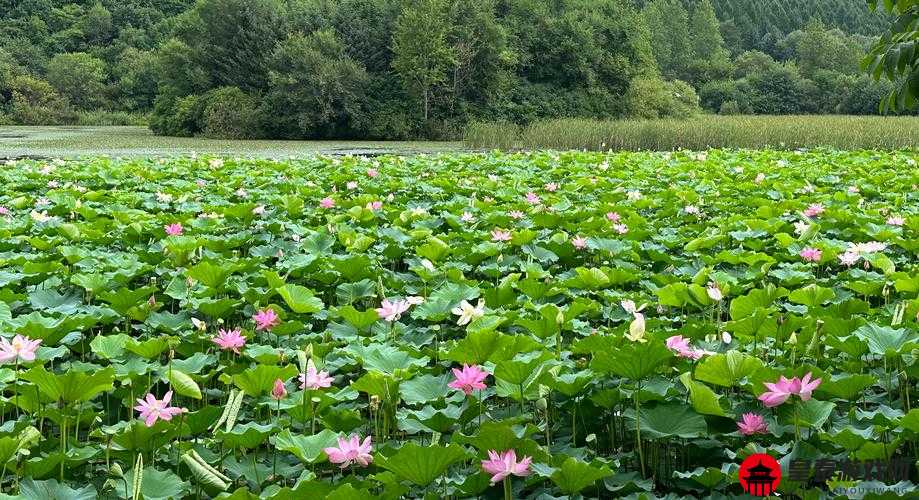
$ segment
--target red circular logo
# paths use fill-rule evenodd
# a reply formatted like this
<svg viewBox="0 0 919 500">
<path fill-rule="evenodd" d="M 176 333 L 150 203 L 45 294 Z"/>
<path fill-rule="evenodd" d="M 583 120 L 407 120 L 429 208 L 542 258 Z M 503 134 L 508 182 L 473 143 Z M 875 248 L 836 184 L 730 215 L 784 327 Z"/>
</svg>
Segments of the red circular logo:
<svg viewBox="0 0 919 500">
<path fill-rule="evenodd" d="M 747 457 L 741 464 L 739 475 L 739 481 L 744 491 L 750 495 L 764 497 L 772 494 L 779 485 L 781 478 L 781 468 L 777 461 L 769 455 L 765 454 L 754 454 Z"/>
</svg>

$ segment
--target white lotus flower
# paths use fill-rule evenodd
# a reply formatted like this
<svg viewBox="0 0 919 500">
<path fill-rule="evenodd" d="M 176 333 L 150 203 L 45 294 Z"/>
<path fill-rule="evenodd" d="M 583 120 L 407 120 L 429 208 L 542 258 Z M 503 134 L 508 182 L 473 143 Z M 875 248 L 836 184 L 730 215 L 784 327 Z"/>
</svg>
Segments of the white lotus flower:
<svg viewBox="0 0 919 500">
<path fill-rule="evenodd" d="M 629 324 L 629 333 L 625 337 L 631 341 L 643 343 L 648 341 L 645 337 L 646 327 L 644 314 L 635 312 L 633 321 Z"/>
<path fill-rule="evenodd" d="M 472 306 L 467 300 L 463 300 L 460 305 L 452 309 L 452 314 L 459 316 L 457 323 L 458 326 L 463 326 L 468 324 L 472 321 L 483 316 L 485 304 L 483 299 L 480 298 L 476 306 Z"/>
</svg>

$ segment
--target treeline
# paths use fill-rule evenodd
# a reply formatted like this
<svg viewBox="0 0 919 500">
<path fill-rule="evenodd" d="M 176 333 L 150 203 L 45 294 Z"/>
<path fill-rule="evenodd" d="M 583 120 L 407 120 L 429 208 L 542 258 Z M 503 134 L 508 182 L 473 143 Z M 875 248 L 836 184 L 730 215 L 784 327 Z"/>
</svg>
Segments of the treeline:
<svg viewBox="0 0 919 500">
<path fill-rule="evenodd" d="M 894 88 L 888 81 L 877 82 L 861 72 L 860 63 L 875 37 L 862 34 L 849 34 L 838 28 L 830 28 L 819 17 L 803 18 L 803 27 L 782 35 L 778 26 L 793 27 L 789 12 L 804 16 L 807 11 L 800 2 L 780 2 L 764 1 L 757 7 L 750 1 L 730 2 L 731 10 L 722 11 L 723 16 L 734 15 L 749 16 L 751 12 L 763 12 L 763 20 L 783 21 L 778 25 L 765 22 L 767 29 L 761 38 L 749 42 L 752 48 L 740 51 L 735 48 L 748 42 L 736 42 L 731 51 L 723 36 L 739 19 L 731 16 L 717 21 L 705 2 L 692 2 L 692 9 L 687 10 L 683 0 L 653 0 L 644 4 L 643 13 L 650 30 L 652 50 L 663 78 L 689 82 L 698 93 L 703 109 L 724 114 L 878 114 L 878 102 Z M 704 39 L 692 34 L 700 23 L 707 24 L 718 23 L 718 30 L 704 31 L 712 35 Z M 865 8 L 865 18 L 877 17 Z M 739 5 L 747 5 L 752 11 L 740 10 Z M 771 15 L 761 10 L 772 6 Z M 750 22 L 748 17 L 740 17 L 742 23 Z M 823 2 L 808 2 L 815 6 Z"/>
<path fill-rule="evenodd" d="M 873 113 L 889 86 L 860 75 L 858 63 L 872 39 L 888 20 L 869 12 L 861 0 L 633 0 L 96 0 L 90 1 L 0 0 L 0 122 L 32 124 L 132 122 L 142 116 L 160 134 L 292 138 L 374 138 L 455 137 L 472 120 L 523 122 L 556 117 L 682 117 L 706 111 L 720 113 Z"/>
</svg>

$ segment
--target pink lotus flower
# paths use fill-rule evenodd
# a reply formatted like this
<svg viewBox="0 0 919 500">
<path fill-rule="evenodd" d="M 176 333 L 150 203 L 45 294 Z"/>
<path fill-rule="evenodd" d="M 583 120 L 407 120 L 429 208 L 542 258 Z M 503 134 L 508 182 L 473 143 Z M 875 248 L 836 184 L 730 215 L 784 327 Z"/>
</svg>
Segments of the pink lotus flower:
<svg viewBox="0 0 919 500">
<path fill-rule="evenodd" d="M 466 211 L 464 211 L 459 219 L 464 222 L 472 222 L 474 221 L 474 217 L 470 212 Z"/>
<path fill-rule="evenodd" d="M 287 396 L 287 391 L 283 380 L 279 379 L 276 379 L 271 393 L 272 398 L 279 401 Z"/>
<path fill-rule="evenodd" d="M 334 380 L 327 371 L 318 371 L 311 358 L 307 363 L 307 369 L 305 374 L 300 374 L 298 378 L 300 382 L 300 388 L 305 389 L 316 390 L 322 388 L 329 388 Z"/>
<path fill-rule="evenodd" d="M 679 335 L 675 335 L 670 337 L 666 339 L 666 348 L 676 351 L 686 350 L 689 349 L 689 344 L 690 340 Z"/>
<path fill-rule="evenodd" d="M 768 408 L 772 408 L 781 404 L 788 400 L 791 395 L 797 393 L 800 387 L 800 383 L 796 377 L 790 380 L 783 375 L 778 381 L 773 383 L 767 382 L 762 382 L 769 390 L 761 394 L 758 399 Z"/>
<path fill-rule="evenodd" d="M 140 412 L 140 418 L 144 419 L 145 425 L 149 427 L 153 426 L 158 419 L 169 421 L 176 415 L 187 412 L 187 409 L 169 406 L 173 392 L 170 389 L 164 396 L 162 400 L 157 400 L 152 393 L 148 393 L 145 400 L 137 399 L 138 405 L 133 408 Z"/>
<path fill-rule="evenodd" d="M 358 185 L 359 184 L 355 181 L 350 181 L 346 183 L 346 187 L 348 190 L 352 190 L 357 189 Z"/>
<path fill-rule="evenodd" d="M 783 404 L 792 395 L 798 392 L 800 386 L 800 382 L 796 377 L 792 379 L 788 379 L 781 375 L 777 382 L 773 383 L 763 382 L 768 390 L 759 396 L 758 399 L 763 402 L 766 407 L 774 407 Z"/>
<path fill-rule="evenodd" d="M 805 376 L 800 379 L 800 385 L 798 391 L 798 395 L 803 401 L 807 401 L 811 399 L 813 390 L 815 390 L 821 384 L 822 380 L 818 378 L 811 381 L 812 373 L 808 372 Z"/>
<path fill-rule="evenodd" d="M 520 461 L 517 461 L 515 450 L 509 450 L 499 453 L 494 450 L 488 450 L 489 460 L 481 460 L 481 465 L 484 471 L 492 475 L 490 482 L 493 485 L 511 475 L 515 475 L 521 477 L 525 477 L 531 473 L 529 468 L 533 458 L 526 456 Z"/>
<path fill-rule="evenodd" d="M 501 242 L 510 241 L 512 238 L 510 231 L 501 230 L 501 229 L 496 228 L 491 231 L 492 241 L 497 242 Z"/>
<path fill-rule="evenodd" d="M 167 235 L 174 236 L 181 235 L 184 229 L 181 223 L 174 223 L 164 226 L 165 231 Z"/>
<path fill-rule="evenodd" d="M 551 192 L 555 192 L 558 188 L 559 187 L 557 183 L 552 182 L 544 184 L 544 188 L 548 191 Z"/>
<path fill-rule="evenodd" d="M 321 199 L 319 205 L 321 208 L 328 209 L 333 208 L 335 205 L 335 200 L 329 197 L 324 197 L 326 198 Z"/>
<path fill-rule="evenodd" d="M 391 302 L 387 299 L 384 299 L 381 304 L 381 307 L 376 309 L 376 311 L 380 317 L 386 321 L 393 322 L 399 319 L 403 313 L 409 309 L 411 305 L 407 300 L 395 300 Z"/>
<path fill-rule="evenodd" d="M 857 253 L 849 251 L 847 251 L 838 256 L 840 263 L 848 267 L 850 267 L 856 263 L 857 263 L 861 256 Z"/>
<path fill-rule="evenodd" d="M 367 175 L 372 178 L 374 178 L 378 177 L 379 173 L 376 169 L 372 168 L 371 168 L 367 170 Z"/>
<path fill-rule="evenodd" d="M 280 320 L 275 311 L 270 308 L 266 308 L 257 312 L 253 317 L 253 319 L 256 323 L 256 330 L 269 330 L 280 323 Z"/>
<path fill-rule="evenodd" d="M 243 347 L 246 343 L 246 338 L 242 336 L 240 327 L 231 330 L 219 329 L 218 334 L 210 340 L 216 344 L 223 350 L 231 350 L 236 354 L 240 353 L 239 349 Z"/>
<path fill-rule="evenodd" d="M 625 234 L 627 233 L 629 229 L 627 225 L 622 223 L 618 223 L 613 225 L 613 227 L 617 232 L 619 234 Z"/>
<path fill-rule="evenodd" d="M 802 259 L 808 262 L 820 262 L 822 255 L 822 251 L 815 248 L 808 247 L 801 250 L 799 254 Z"/>
<path fill-rule="evenodd" d="M 693 360 L 699 360 L 705 353 L 704 351 L 691 348 L 690 343 L 690 339 L 682 337 L 681 335 L 675 335 L 666 339 L 666 347 L 676 353 L 681 357 L 687 358 Z"/>
<path fill-rule="evenodd" d="M 737 422 L 738 431 L 747 436 L 757 434 L 764 434 L 768 432 L 768 426 L 763 417 L 760 415 L 753 413 L 744 413 L 742 416 L 742 421 Z"/>
<path fill-rule="evenodd" d="M 507 213 L 513 219 L 517 220 L 522 219 L 525 215 L 524 213 L 518 210 L 514 210 Z"/>
<path fill-rule="evenodd" d="M 817 203 L 808 206 L 808 208 L 804 210 L 804 215 L 808 217 L 815 217 L 821 215 L 825 210 L 824 205 Z"/>
<path fill-rule="evenodd" d="M 576 237 L 572 239 L 572 244 L 576 249 L 580 250 L 586 248 L 588 243 L 586 239 L 580 236 Z"/>
<path fill-rule="evenodd" d="M 888 225 L 897 226 L 903 226 L 905 223 L 905 219 L 901 216 L 891 216 L 887 218 L 886 222 Z"/>
<path fill-rule="evenodd" d="M 616 212 L 607 212 L 606 214 L 606 218 L 610 221 L 616 223 L 618 223 L 621 219 L 621 215 Z"/>
<path fill-rule="evenodd" d="M 348 439 L 338 437 L 338 447 L 327 447 L 323 450 L 328 457 L 331 463 L 340 464 L 340 468 L 344 469 L 352 464 L 356 463 L 366 467 L 373 461 L 371 436 L 367 436 L 361 443 L 358 435 L 354 434 Z"/>
<path fill-rule="evenodd" d="M 449 387 L 456 389 L 461 390 L 468 395 L 472 394 L 473 390 L 482 390 L 487 387 L 483 382 L 489 374 L 476 365 L 471 366 L 464 364 L 461 370 L 456 368 L 452 369 L 455 379 L 448 384 Z"/>
<path fill-rule="evenodd" d="M 42 339 L 32 340 L 28 337 L 16 334 L 11 343 L 6 337 L 0 337 L 0 363 L 17 363 L 20 361 L 35 361 L 35 353 Z"/>
<path fill-rule="evenodd" d="M 755 179 L 754 180 L 755 183 L 759 184 L 763 182 L 764 181 L 766 177 L 764 173 L 758 173 Z"/>
<path fill-rule="evenodd" d="M 383 205 L 382 201 L 376 201 L 368 202 L 366 206 L 366 209 L 371 210 L 377 210 L 381 209 Z"/>
<path fill-rule="evenodd" d="M 811 381 L 812 373 L 808 372 L 804 377 L 800 379 L 796 377 L 788 379 L 783 376 L 775 383 L 764 382 L 764 386 L 769 390 L 760 395 L 758 399 L 764 403 L 766 407 L 774 407 L 782 404 L 792 395 L 797 395 L 804 401 L 811 399 L 813 391 L 821 384 L 822 379 L 818 378 Z"/>
<path fill-rule="evenodd" d="M 525 197 L 527 202 L 534 205 L 540 203 L 540 199 L 538 195 L 537 195 L 533 192 L 528 192 Z"/>
</svg>

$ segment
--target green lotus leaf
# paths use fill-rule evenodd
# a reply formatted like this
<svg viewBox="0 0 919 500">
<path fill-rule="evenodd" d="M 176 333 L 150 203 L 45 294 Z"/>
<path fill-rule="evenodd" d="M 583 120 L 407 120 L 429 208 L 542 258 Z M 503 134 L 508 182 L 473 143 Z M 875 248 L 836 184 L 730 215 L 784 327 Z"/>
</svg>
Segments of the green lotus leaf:
<svg viewBox="0 0 919 500">
<path fill-rule="evenodd" d="M 420 446 L 413 441 L 401 447 L 394 455 L 388 457 L 378 454 L 375 458 L 375 463 L 379 466 L 394 473 L 401 478 L 422 487 L 426 486 L 445 473 L 452 464 L 464 460 L 467 456 L 463 448 L 455 444 L 451 444 L 447 446 L 436 445 L 428 446 Z"/>
</svg>

